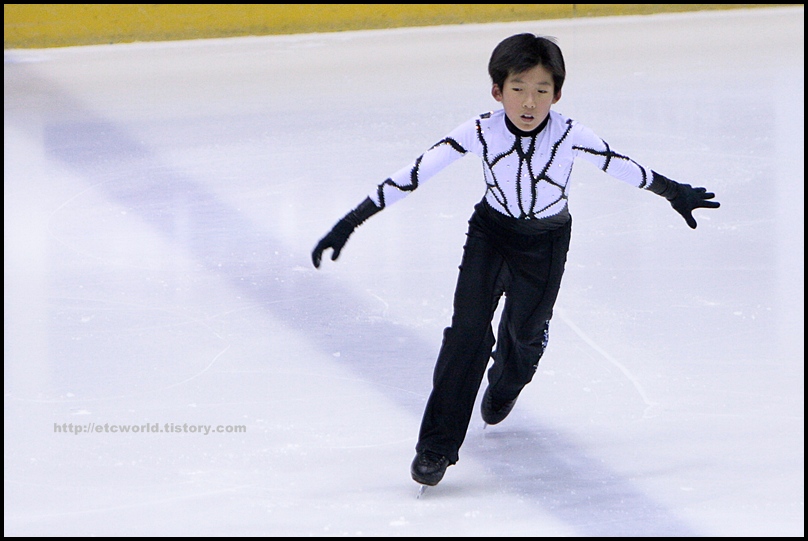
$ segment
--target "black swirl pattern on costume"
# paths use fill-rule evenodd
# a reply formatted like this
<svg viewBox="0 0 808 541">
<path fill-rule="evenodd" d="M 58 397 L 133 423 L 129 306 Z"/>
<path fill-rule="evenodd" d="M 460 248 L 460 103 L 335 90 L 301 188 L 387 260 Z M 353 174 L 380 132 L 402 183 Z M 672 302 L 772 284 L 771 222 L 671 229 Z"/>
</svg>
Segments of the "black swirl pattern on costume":
<svg viewBox="0 0 808 541">
<path fill-rule="evenodd" d="M 385 186 L 391 186 L 403 192 L 411 192 L 418 188 L 419 184 L 420 164 L 426 154 L 434 149 L 444 145 L 450 146 L 453 150 L 462 155 L 468 152 L 456 141 L 448 137 L 435 144 L 417 158 L 413 166 L 410 171 L 409 179 L 409 183 L 404 185 L 398 184 L 390 176 L 377 187 L 378 206 L 383 209 L 386 205 L 384 190 Z"/>
<path fill-rule="evenodd" d="M 411 165 L 401 169 L 383 181 L 369 196 L 381 208 L 400 200 L 450 164 L 470 152 L 481 158 L 485 183 L 485 198 L 495 211 L 514 218 L 528 220 L 558 219 L 568 214 L 569 182 L 574 162 L 580 157 L 612 176 L 639 188 L 647 188 L 650 184 L 652 172 L 628 157 L 615 151 L 588 128 L 557 112 L 551 111 L 544 123 L 531 133 L 520 132 L 508 126 L 509 122 L 503 110 L 479 115 L 460 125 L 418 157 Z"/>
</svg>

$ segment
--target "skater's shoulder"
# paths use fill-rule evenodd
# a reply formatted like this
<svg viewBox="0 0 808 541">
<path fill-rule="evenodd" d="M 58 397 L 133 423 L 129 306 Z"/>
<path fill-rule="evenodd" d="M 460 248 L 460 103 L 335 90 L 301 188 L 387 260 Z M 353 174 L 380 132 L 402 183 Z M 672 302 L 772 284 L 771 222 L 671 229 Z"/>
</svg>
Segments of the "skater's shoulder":
<svg viewBox="0 0 808 541">
<path fill-rule="evenodd" d="M 505 114 L 503 108 L 498 110 L 492 110 L 481 113 L 475 116 L 471 121 L 478 123 L 492 123 L 501 122 Z"/>
<path fill-rule="evenodd" d="M 574 126 L 579 125 L 579 122 L 572 118 L 554 109 L 553 109 L 548 113 L 550 125 L 559 126 L 566 126 L 570 127 Z"/>
<path fill-rule="evenodd" d="M 482 113 L 474 117 L 470 122 L 474 125 L 476 129 L 482 129 L 486 132 L 488 132 L 492 129 L 497 128 L 503 129 L 507 126 L 505 121 L 506 117 L 504 109 L 499 109 L 497 110 L 493 110 Z"/>
<path fill-rule="evenodd" d="M 493 110 L 478 114 L 470 118 L 455 128 L 450 135 L 456 137 L 476 139 L 481 136 L 486 139 L 490 137 L 497 137 L 504 136 L 506 132 L 504 119 L 505 115 L 504 110 Z"/>
</svg>

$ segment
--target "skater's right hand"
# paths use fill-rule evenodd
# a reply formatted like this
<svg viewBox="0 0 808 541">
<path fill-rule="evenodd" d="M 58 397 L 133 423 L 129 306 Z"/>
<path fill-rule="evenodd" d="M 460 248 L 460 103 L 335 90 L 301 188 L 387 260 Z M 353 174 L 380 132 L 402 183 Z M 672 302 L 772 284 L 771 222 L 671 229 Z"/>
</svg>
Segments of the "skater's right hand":
<svg viewBox="0 0 808 541">
<path fill-rule="evenodd" d="M 316 269 L 319 268 L 323 251 L 329 248 L 333 248 L 333 253 L 331 257 L 332 261 L 338 258 L 342 249 L 353 231 L 370 217 L 382 210 L 368 197 L 338 222 L 326 236 L 321 239 L 315 248 L 312 253 L 312 261 Z"/>
<path fill-rule="evenodd" d="M 339 256 L 342 249 L 346 243 L 349 237 L 354 231 L 355 227 L 349 223 L 347 219 L 343 219 L 338 222 L 326 236 L 321 239 L 315 248 L 312 253 L 312 261 L 315 268 L 319 268 L 323 252 L 330 247 L 333 251 L 331 258 L 332 261 L 336 260 Z"/>
</svg>

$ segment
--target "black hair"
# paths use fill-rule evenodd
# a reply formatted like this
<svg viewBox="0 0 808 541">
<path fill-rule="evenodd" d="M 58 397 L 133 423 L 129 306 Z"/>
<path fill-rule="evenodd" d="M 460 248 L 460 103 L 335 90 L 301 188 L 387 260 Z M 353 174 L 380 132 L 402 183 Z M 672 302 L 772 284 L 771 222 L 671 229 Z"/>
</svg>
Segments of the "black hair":
<svg viewBox="0 0 808 541">
<path fill-rule="evenodd" d="M 566 74 L 565 64 L 561 50 L 553 38 L 540 36 L 529 33 L 522 33 L 507 38 L 499 43 L 494 50 L 489 61 L 488 70 L 493 83 L 502 89 L 506 79 L 510 75 L 521 73 L 538 65 L 542 66 L 551 73 L 554 85 L 554 91 L 556 95 L 560 92 L 564 82 Z"/>
</svg>

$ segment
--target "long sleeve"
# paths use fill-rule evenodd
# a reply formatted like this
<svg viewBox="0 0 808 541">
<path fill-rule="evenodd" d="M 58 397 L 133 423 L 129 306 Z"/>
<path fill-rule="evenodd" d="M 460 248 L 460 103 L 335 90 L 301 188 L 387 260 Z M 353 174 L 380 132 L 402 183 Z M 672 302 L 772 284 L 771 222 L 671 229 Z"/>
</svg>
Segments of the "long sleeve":
<svg viewBox="0 0 808 541">
<path fill-rule="evenodd" d="M 383 208 L 403 198 L 439 172 L 465 155 L 467 151 L 461 142 L 469 140 L 469 130 L 473 128 L 471 121 L 460 126 L 444 138 L 439 141 L 418 157 L 413 163 L 399 170 L 379 184 L 369 196 L 378 207 Z"/>
<path fill-rule="evenodd" d="M 577 124 L 578 128 L 575 134 L 573 148 L 577 155 L 599 168 L 608 174 L 627 183 L 639 188 L 647 188 L 653 179 L 652 171 L 625 155 L 614 151 L 607 143 L 596 135 L 588 128 Z"/>
<path fill-rule="evenodd" d="M 485 197 L 490 206 L 502 214 L 519 219 L 541 219 L 562 216 L 568 212 L 569 181 L 573 165 L 577 158 L 582 158 L 612 176 L 639 188 L 648 188 L 653 180 L 653 172 L 630 158 L 615 151 L 588 128 L 552 110 L 545 124 L 532 133 L 522 133 L 509 126 L 503 109 L 479 115 L 462 124 L 418 157 L 413 163 L 399 170 L 379 184 L 369 196 L 379 208 L 383 208 L 403 198 L 446 167 L 468 153 L 473 153 L 482 160 L 485 185 Z"/>
</svg>

